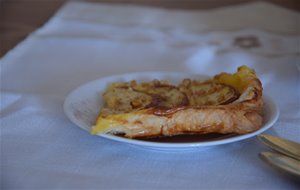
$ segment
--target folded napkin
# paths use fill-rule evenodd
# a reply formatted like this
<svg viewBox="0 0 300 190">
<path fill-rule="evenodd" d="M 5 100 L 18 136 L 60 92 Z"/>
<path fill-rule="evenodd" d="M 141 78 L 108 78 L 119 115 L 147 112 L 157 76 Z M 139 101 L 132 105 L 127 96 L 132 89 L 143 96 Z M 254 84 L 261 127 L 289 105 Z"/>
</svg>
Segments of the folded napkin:
<svg viewBox="0 0 300 190">
<path fill-rule="evenodd" d="M 238 66 L 245 65 L 254 68 L 263 82 L 264 92 L 273 98 L 279 106 L 281 112 L 279 120 L 267 133 L 283 137 L 300 142 L 300 97 L 299 52 L 299 13 L 264 3 L 255 3 L 206 11 L 194 11 L 172 10 L 134 6 L 73 2 L 65 5 L 51 20 L 8 53 L 0 60 L 1 74 L 1 189 L 23 189 L 43 188 L 65 189 L 69 188 L 86 189 L 104 188 L 109 189 L 169 189 L 173 188 L 188 189 L 254 189 L 297 189 L 297 184 L 274 172 L 256 157 L 259 152 L 266 149 L 254 138 L 230 144 L 207 148 L 198 148 L 175 152 L 156 150 L 116 142 L 88 134 L 69 121 L 63 112 L 62 105 L 67 94 L 77 87 L 92 80 L 107 76 L 132 72 L 155 71 L 172 71 L 206 75 L 212 75 L 222 72 L 234 72 Z"/>
</svg>

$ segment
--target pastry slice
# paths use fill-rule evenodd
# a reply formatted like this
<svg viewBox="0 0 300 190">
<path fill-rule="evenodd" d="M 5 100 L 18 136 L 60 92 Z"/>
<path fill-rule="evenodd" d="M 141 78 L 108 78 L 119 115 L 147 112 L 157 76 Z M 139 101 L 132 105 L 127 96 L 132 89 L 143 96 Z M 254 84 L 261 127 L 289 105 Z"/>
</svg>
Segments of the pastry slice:
<svg viewBox="0 0 300 190">
<path fill-rule="evenodd" d="M 139 83 L 135 81 L 124 83 L 115 83 L 111 84 L 103 95 L 105 105 L 101 110 L 95 124 L 91 129 L 91 134 L 98 134 L 102 133 L 117 134 L 130 138 L 148 137 L 169 136 L 184 134 L 199 134 L 214 133 L 227 134 L 229 133 L 242 134 L 253 132 L 261 127 L 263 122 L 262 110 L 263 106 L 262 95 L 262 86 L 260 81 L 253 70 L 245 66 L 241 66 L 235 74 L 222 73 L 215 76 L 211 79 L 204 81 L 197 81 L 190 79 L 184 79 L 177 87 L 165 81 L 160 81 L 156 80 L 145 83 Z"/>
</svg>

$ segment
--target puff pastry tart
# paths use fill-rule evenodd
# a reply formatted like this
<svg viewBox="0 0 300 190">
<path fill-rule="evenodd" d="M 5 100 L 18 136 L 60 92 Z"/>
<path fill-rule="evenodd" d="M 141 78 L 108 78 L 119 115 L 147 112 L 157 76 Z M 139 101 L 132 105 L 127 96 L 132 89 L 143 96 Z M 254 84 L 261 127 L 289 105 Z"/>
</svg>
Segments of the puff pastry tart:
<svg viewBox="0 0 300 190">
<path fill-rule="evenodd" d="M 244 134 L 252 132 L 258 129 L 262 126 L 263 120 L 262 110 L 263 106 L 262 95 L 263 88 L 261 82 L 256 75 L 254 70 L 245 66 L 240 66 L 234 74 L 221 73 L 208 80 L 200 81 L 189 79 L 185 79 L 177 86 L 171 84 L 167 81 L 154 80 L 149 82 L 139 83 L 136 81 L 132 81 L 121 83 L 114 83 L 109 86 L 103 95 L 103 99 L 105 103 L 98 116 L 95 125 L 91 129 L 92 134 L 106 133 L 122 135 L 129 138 L 169 136 L 184 134 L 198 134 L 215 133 L 226 134 L 231 133 L 240 134 Z"/>
</svg>

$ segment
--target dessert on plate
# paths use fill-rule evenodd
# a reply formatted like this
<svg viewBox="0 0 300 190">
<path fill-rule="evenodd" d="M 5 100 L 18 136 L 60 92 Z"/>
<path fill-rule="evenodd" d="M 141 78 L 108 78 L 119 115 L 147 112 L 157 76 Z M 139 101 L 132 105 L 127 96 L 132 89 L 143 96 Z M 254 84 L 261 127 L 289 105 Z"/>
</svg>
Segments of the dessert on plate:
<svg viewBox="0 0 300 190">
<path fill-rule="evenodd" d="M 240 66 L 234 74 L 224 73 L 218 74 L 207 80 L 202 80 L 184 79 L 177 85 L 172 84 L 168 81 L 159 80 L 155 80 L 147 82 L 130 81 L 126 82 L 118 82 L 110 84 L 102 96 L 104 103 L 96 120 L 95 124 L 91 129 L 91 134 L 97 134 L 106 133 L 120 135 L 129 138 L 171 136 L 185 134 L 205 134 L 209 133 L 230 134 L 244 134 L 252 132 L 262 127 L 263 121 L 263 117 L 262 113 L 263 105 L 262 94 L 263 90 L 262 85 L 254 70 L 245 66 Z"/>
</svg>

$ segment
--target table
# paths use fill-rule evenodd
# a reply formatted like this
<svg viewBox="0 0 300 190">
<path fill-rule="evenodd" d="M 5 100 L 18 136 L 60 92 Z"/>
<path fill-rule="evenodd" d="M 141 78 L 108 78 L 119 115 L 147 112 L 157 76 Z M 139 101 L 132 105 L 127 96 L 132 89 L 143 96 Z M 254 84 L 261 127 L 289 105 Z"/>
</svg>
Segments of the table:
<svg viewBox="0 0 300 190">
<path fill-rule="evenodd" d="M 210 11 L 186 10 L 172 10 L 139 6 L 124 6 L 105 4 L 73 2 L 67 4 L 51 19 L 42 27 L 33 33 L 15 48 L 8 52 L 1 60 L 1 188 L 6 189 L 141 189 L 258 189 L 298 189 L 298 183 L 276 172 L 258 158 L 258 153 L 267 149 L 254 138 L 230 144 L 206 148 L 198 148 L 186 151 L 160 151 L 116 142 L 91 135 L 77 127 L 64 115 L 62 106 L 66 96 L 76 87 L 101 77 L 133 72 L 154 71 L 170 71 L 211 75 L 221 72 L 234 72 L 239 65 L 246 65 L 255 69 L 264 86 L 264 93 L 276 100 L 281 112 L 279 119 L 267 133 L 300 142 L 300 127 L 299 42 L 299 32 L 296 24 L 300 14 L 265 3 L 255 3 L 243 6 L 223 8 Z"/>
<path fill-rule="evenodd" d="M 0 3 L 0 39 L 1 43 L 0 48 L 0 58 L 2 56 L 25 38 L 29 34 L 40 27 L 67 1 L 65 0 L 17 0 L 2 0 Z M 251 0 L 226 0 L 218 1 L 196 0 L 157 0 L 156 1 L 142 0 L 84 0 L 91 2 L 99 2 L 121 4 L 136 4 L 176 9 L 200 9 L 198 10 L 207 9 L 212 9 L 232 5 L 247 3 L 251 2 Z M 269 0 L 269 2 L 294 10 L 300 10 L 300 6 L 293 0 L 277 1 L 279 0 Z"/>
</svg>

